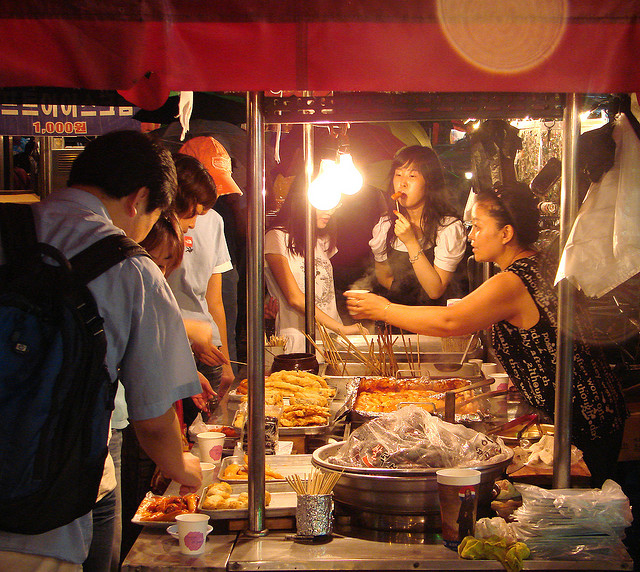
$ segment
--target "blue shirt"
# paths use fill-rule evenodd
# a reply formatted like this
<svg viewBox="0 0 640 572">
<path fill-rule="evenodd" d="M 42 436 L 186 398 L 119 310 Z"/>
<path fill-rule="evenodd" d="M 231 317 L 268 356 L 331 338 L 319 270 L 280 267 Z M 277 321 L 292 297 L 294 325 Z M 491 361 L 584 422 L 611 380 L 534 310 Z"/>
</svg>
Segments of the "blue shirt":
<svg viewBox="0 0 640 572">
<path fill-rule="evenodd" d="M 182 319 L 176 301 L 161 272 L 152 260 L 146 257 L 134 257 L 117 264 L 87 285 L 96 300 L 104 325 L 107 342 L 106 364 L 113 381 L 119 376 L 125 388 L 130 418 L 136 420 L 150 419 L 164 414 L 177 400 L 199 393 L 201 389 Z M 69 258 L 104 236 L 124 232 L 113 224 L 102 202 L 92 194 L 76 189 L 65 189 L 52 194 L 33 208 L 39 240 L 53 245 Z M 91 540 L 92 522 L 90 513 L 67 525 L 40 535 L 20 535 L 0 531 L 0 549 L 48 556 L 80 564 L 85 560 Z M 54 506 L 42 510 L 55 510 Z"/>
</svg>

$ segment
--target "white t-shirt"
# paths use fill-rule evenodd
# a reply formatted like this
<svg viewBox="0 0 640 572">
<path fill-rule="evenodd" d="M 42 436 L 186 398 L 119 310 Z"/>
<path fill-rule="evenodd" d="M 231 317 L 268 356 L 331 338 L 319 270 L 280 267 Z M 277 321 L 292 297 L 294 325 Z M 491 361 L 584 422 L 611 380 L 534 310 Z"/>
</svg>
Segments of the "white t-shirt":
<svg viewBox="0 0 640 572">
<path fill-rule="evenodd" d="M 210 323 L 212 327 L 214 345 L 219 346 L 221 342 L 219 331 L 209 311 L 206 296 L 208 284 L 212 274 L 220 274 L 233 268 L 224 235 L 224 223 L 222 217 L 211 208 L 206 214 L 197 217 L 195 227 L 185 234 L 185 248 L 183 260 L 179 268 L 173 271 L 167 280 L 176 298 L 184 319 L 198 320 Z"/>
<path fill-rule="evenodd" d="M 467 238 L 465 230 L 461 221 L 450 216 L 445 218 L 437 233 L 434 251 L 434 264 L 443 270 L 450 272 L 454 271 L 463 257 L 466 250 Z M 385 247 L 388 230 L 392 223 L 388 215 L 383 215 L 372 231 L 373 236 L 369 243 L 376 262 L 384 262 L 387 258 Z M 396 236 L 392 246 L 396 251 L 407 252 L 406 245 Z M 421 248 L 428 249 L 432 245 L 424 243 Z"/>
<path fill-rule="evenodd" d="M 294 310 L 288 303 L 267 264 L 265 276 L 269 293 L 278 300 L 279 306 L 278 314 L 276 318 L 276 332 L 278 336 L 287 337 L 286 353 L 304 352 L 306 347 L 304 334 L 305 326 L 305 316 Z M 342 323 L 336 304 L 332 265 L 330 259 L 337 251 L 336 247 L 329 251 L 329 239 L 326 237 L 317 239 L 315 250 L 315 297 L 316 307 L 323 311 L 338 322 Z M 291 271 L 300 290 L 304 293 L 305 289 L 305 264 L 304 257 L 293 253 L 287 248 L 289 233 L 279 229 L 272 229 L 266 233 L 264 247 L 264 254 L 278 254 L 284 256 L 287 260 Z"/>
</svg>

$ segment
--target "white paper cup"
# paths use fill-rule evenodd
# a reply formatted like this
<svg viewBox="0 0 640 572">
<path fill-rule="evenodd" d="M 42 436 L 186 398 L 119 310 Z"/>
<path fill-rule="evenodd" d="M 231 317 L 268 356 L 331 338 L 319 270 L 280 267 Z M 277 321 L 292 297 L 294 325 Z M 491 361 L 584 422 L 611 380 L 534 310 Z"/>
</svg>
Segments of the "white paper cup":
<svg viewBox="0 0 640 572">
<path fill-rule="evenodd" d="M 489 375 L 494 379 L 494 383 L 492 383 L 490 387 L 491 391 L 500 391 L 507 390 L 509 386 L 510 379 L 508 375 L 509 374 L 497 372 Z"/>
<path fill-rule="evenodd" d="M 206 543 L 207 531 L 209 516 L 205 514 L 194 513 L 176 515 L 175 519 L 177 523 L 180 552 L 185 555 L 196 556 L 204 553 Z"/>
<path fill-rule="evenodd" d="M 490 362 L 484 362 L 481 366 L 481 370 L 485 376 L 485 377 L 489 377 L 494 373 L 498 371 L 498 366 L 496 363 Z"/>
<path fill-rule="evenodd" d="M 463 538 L 474 533 L 477 512 L 478 496 L 477 488 L 481 478 L 481 472 L 473 469 L 443 469 L 436 471 L 442 526 L 442 538 L 445 546 L 455 550 Z"/>
<path fill-rule="evenodd" d="M 200 462 L 200 466 L 202 474 L 202 481 L 201 488 L 202 490 L 213 482 L 214 473 L 216 466 L 214 463 L 204 462 Z"/>
<path fill-rule="evenodd" d="M 357 294 L 366 294 L 370 292 L 370 290 L 362 289 L 356 289 L 352 290 L 348 290 L 343 293 L 347 297 L 352 297 Z"/>
<path fill-rule="evenodd" d="M 201 462 L 206 463 L 211 463 L 216 464 L 220 462 L 225 438 L 224 434 L 220 432 L 202 432 L 197 435 L 197 439 L 199 455 Z"/>
</svg>

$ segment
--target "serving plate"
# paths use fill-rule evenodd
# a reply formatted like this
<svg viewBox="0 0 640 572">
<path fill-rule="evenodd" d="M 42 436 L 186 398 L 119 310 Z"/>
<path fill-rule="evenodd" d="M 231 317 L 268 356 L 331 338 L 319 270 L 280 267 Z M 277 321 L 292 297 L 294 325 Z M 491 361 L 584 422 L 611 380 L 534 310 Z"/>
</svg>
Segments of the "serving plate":
<svg viewBox="0 0 640 572">
<path fill-rule="evenodd" d="M 172 480 L 164 495 L 157 495 L 149 491 L 144 497 L 131 520 L 131 523 L 146 527 L 155 528 L 165 528 L 170 525 L 175 524 L 175 519 L 164 521 L 150 521 L 141 519 L 141 512 L 150 499 L 156 497 L 180 496 L 178 490 L 180 485 L 176 482 Z M 200 498 L 197 504 L 200 504 L 201 500 Z"/>
</svg>

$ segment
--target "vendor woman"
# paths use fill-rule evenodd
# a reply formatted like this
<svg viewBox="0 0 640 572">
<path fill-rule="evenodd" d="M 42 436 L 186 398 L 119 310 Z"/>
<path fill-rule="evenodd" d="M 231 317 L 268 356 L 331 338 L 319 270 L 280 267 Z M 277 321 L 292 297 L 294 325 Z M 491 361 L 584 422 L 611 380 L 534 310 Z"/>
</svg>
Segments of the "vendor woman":
<svg viewBox="0 0 640 572">
<path fill-rule="evenodd" d="M 553 280 L 542 263 L 544 258 L 532 247 L 538 236 L 539 213 L 535 199 L 526 184 L 517 183 L 490 191 L 479 192 L 474 207 L 470 240 L 476 261 L 496 263 L 503 271 L 492 277 L 458 303 L 448 307 L 412 307 L 396 304 L 374 294 L 352 294 L 346 303 L 353 318 L 381 320 L 403 329 L 434 336 L 455 336 L 469 334 L 491 326 L 494 350 L 506 371 L 527 402 L 553 416 L 555 385 L 557 317 L 557 294 L 553 287 Z M 620 383 L 613 374 L 600 348 L 588 345 L 583 341 L 591 339 L 588 320 L 578 311 L 574 319 L 575 331 L 573 370 L 573 420 L 572 441 L 583 453 L 585 462 L 592 475 L 592 486 L 600 487 L 605 480 L 613 476 L 621 444 L 625 418 L 627 413 Z"/>
</svg>

